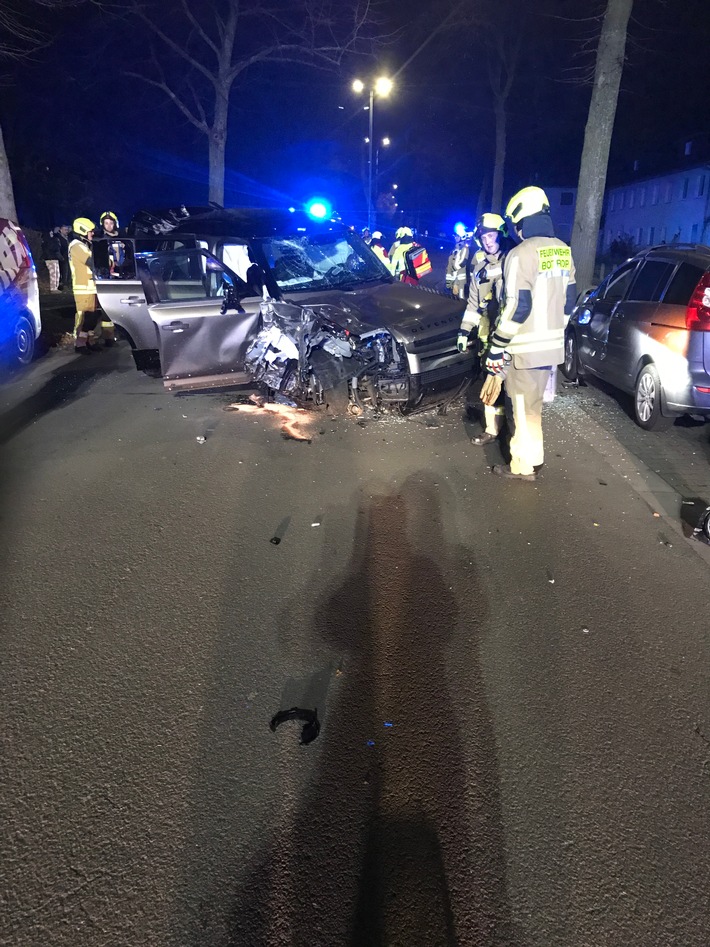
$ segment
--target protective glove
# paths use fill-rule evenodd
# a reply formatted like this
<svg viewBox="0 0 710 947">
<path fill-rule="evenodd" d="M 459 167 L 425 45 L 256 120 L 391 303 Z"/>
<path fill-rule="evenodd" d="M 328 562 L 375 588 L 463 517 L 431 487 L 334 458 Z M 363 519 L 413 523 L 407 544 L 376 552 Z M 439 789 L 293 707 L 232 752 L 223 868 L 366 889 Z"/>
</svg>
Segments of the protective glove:
<svg viewBox="0 0 710 947">
<path fill-rule="evenodd" d="M 510 358 L 504 350 L 495 347 L 491 347 L 485 362 L 485 369 L 488 374 L 495 375 L 501 374 L 504 370 Z"/>
<path fill-rule="evenodd" d="M 457 342 L 457 348 L 459 352 L 463 353 L 467 351 L 469 342 L 469 332 L 459 331 Z"/>
</svg>

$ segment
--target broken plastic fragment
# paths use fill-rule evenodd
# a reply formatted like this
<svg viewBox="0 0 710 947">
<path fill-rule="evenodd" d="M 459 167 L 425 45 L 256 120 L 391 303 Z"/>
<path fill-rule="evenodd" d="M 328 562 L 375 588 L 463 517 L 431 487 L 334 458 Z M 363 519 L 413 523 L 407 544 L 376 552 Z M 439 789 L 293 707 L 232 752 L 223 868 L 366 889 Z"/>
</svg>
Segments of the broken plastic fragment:
<svg viewBox="0 0 710 947">
<path fill-rule="evenodd" d="M 201 444 L 204 444 L 206 441 L 206 437 L 202 435 L 198 435 L 196 438 L 196 441 Z"/>
<path fill-rule="evenodd" d="M 384 724 L 385 728 L 391 728 L 393 727 L 393 723 L 391 722 L 385 721 Z"/>
<path fill-rule="evenodd" d="M 270 723 L 270 728 L 274 733 L 278 726 L 285 721 L 294 720 L 304 721 L 304 725 L 301 732 L 300 745 L 306 745 L 316 739 L 320 732 L 320 723 L 317 717 L 317 707 L 313 710 L 303 709 L 297 707 L 293 707 L 288 710 L 279 711 L 272 719 Z"/>
<path fill-rule="evenodd" d="M 318 527 L 321 525 L 320 522 L 313 522 L 311 525 L 312 529 L 314 527 Z"/>
<path fill-rule="evenodd" d="M 590 633 L 590 629 L 585 627 L 586 628 L 582 628 L 582 632 L 585 634 L 589 634 Z"/>
<path fill-rule="evenodd" d="M 653 512 L 653 517 L 656 518 L 660 518 L 660 513 L 656 512 Z"/>
<path fill-rule="evenodd" d="M 282 538 L 278 536 L 274 536 L 270 539 L 270 543 L 276 545 L 280 544 Z"/>
<path fill-rule="evenodd" d="M 373 740 L 367 740 L 366 742 L 366 746 L 370 747 L 374 747 L 375 745 L 375 741 Z"/>
</svg>

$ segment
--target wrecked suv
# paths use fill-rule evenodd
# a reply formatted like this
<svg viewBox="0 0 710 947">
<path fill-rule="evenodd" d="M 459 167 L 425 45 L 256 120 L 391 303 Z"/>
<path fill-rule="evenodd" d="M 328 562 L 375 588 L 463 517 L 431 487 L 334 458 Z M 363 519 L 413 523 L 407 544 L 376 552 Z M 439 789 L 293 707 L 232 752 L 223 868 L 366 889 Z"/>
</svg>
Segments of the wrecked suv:
<svg viewBox="0 0 710 947">
<path fill-rule="evenodd" d="M 98 292 L 102 307 L 131 340 L 137 367 L 162 377 L 169 390 L 199 389 L 258 382 L 289 400 L 322 403 L 344 400 L 356 408 L 392 404 L 405 411 L 415 408 L 429 391 L 455 387 L 471 374 L 474 356 L 457 352 L 456 339 L 464 306 L 446 295 L 397 282 L 358 236 L 336 220 L 314 221 L 305 214 L 263 210 L 208 210 L 188 212 L 185 208 L 178 212 L 144 213 L 135 218 L 119 254 L 95 241 L 94 258 Z"/>
</svg>

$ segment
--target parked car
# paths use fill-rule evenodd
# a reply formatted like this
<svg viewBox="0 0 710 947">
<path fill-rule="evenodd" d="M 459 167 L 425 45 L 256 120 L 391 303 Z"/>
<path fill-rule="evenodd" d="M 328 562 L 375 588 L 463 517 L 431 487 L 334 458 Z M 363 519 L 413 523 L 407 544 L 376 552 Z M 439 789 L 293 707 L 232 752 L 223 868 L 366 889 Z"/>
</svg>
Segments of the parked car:
<svg viewBox="0 0 710 947">
<path fill-rule="evenodd" d="M 338 389 L 356 404 L 388 402 L 410 411 L 433 386 L 454 387 L 472 372 L 474 356 L 457 352 L 456 339 L 464 305 L 446 295 L 397 282 L 361 239 L 337 220 L 315 221 L 303 213 L 265 210 L 182 210 L 142 214 L 135 221 L 119 255 L 95 240 L 94 259 L 98 294 L 102 307 L 131 340 L 137 368 L 162 375 L 170 389 L 196 389 L 256 381 L 291 399 L 325 401 L 325 393 Z"/>
<path fill-rule="evenodd" d="M 600 286 L 584 297 L 573 312 L 566 333 L 564 372 L 570 380 L 592 374 L 622 390 L 633 394 L 635 419 L 642 428 L 649 430 L 669 425 L 676 416 L 686 413 L 710 417 L 710 246 L 674 244 L 653 247 L 638 254 L 611 272 Z"/>
<path fill-rule="evenodd" d="M 28 243 L 18 225 L 7 219 L 0 218 L 0 348 L 4 362 L 14 367 L 27 365 L 32 361 L 36 341 L 41 331 L 41 323 L 37 275 Z"/>
</svg>

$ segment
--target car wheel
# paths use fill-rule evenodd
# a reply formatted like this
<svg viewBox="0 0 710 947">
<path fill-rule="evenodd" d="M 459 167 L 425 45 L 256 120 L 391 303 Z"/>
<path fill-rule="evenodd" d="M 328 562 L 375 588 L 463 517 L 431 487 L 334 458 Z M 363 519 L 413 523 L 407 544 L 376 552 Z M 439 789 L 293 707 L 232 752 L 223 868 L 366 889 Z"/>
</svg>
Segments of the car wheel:
<svg viewBox="0 0 710 947">
<path fill-rule="evenodd" d="M 565 341 L 564 360 L 562 369 L 565 376 L 571 381 L 576 381 L 583 375 L 580 370 L 576 337 L 573 330 L 569 330 L 565 336 Z"/>
<path fill-rule="evenodd" d="M 661 430 L 672 425 L 673 419 L 664 417 L 661 413 L 661 384 L 659 375 L 654 365 L 650 364 L 644 367 L 637 378 L 634 394 L 634 412 L 636 423 L 645 430 Z"/>
<path fill-rule="evenodd" d="M 21 316 L 16 323 L 13 340 L 13 349 L 11 355 L 13 364 L 23 366 L 28 365 L 33 359 L 35 347 L 35 333 L 33 325 L 26 316 Z"/>
</svg>

